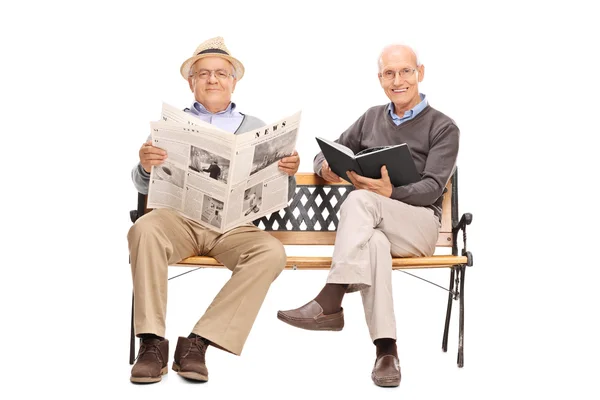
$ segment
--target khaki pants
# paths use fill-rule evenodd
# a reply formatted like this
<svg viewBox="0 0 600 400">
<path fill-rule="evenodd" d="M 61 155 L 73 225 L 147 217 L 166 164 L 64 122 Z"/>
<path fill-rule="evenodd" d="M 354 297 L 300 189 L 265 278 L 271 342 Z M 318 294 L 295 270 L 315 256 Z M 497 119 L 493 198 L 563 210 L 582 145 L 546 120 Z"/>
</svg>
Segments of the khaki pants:
<svg viewBox="0 0 600 400">
<path fill-rule="evenodd" d="M 340 208 L 340 221 L 337 232 L 331 270 L 326 283 L 350 284 L 348 292 L 360 290 L 362 297 L 366 320 L 372 340 L 383 338 L 396 338 L 396 325 L 393 304 L 392 279 L 392 255 L 396 257 L 430 256 L 434 253 L 439 229 L 439 222 L 433 211 L 427 208 L 413 206 L 364 190 L 354 190 L 350 194 Z"/>
<path fill-rule="evenodd" d="M 128 236 L 134 291 L 134 324 L 136 335 L 151 333 L 164 338 L 167 300 L 168 265 L 173 264 L 189 256 L 198 255 L 212 256 L 232 271 L 232 275 L 194 327 L 192 332 L 209 340 L 218 346 L 236 355 L 240 354 L 270 285 L 285 267 L 286 257 L 285 250 L 280 242 L 267 233 L 253 226 L 245 225 L 221 234 L 212 231 L 172 210 L 166 209 L 156 209 L 137 220 L 130 230 Z"/>
</svg>

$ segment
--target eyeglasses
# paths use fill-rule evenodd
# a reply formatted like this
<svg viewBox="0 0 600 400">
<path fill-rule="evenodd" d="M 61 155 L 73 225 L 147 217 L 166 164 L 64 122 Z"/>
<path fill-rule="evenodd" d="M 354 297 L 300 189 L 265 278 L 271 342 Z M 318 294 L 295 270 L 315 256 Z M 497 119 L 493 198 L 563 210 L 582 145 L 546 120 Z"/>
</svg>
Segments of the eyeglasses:
<svg viewBox="0 0 600 400">
<path fill-rule="evenodd" d="M 234 75 L 223 69 L 211 70 L 205 69 L 201 69 L 191 74 L 193 75 L 197 75 L 200 79 L 205 80 L 209 79 L 212 75 L 214 72 L 214 76 L 218 79 L 222 80 L 226 79 L 231 76 L 231 77 L 235 77 Z"/>
<path fill-rule="evenodd" d="M 385 80 L 391 80 L 395 79 L 396 75 L 399 74 L 401 78 L 406 79 L 407 79 L 413 76 L 416 70 L 417 69 L 411 68 L 402 68 L 404 69 L 397 70 L 387 69 L 380 73 L 379 72 L 379 76 Z"/>
</svg>

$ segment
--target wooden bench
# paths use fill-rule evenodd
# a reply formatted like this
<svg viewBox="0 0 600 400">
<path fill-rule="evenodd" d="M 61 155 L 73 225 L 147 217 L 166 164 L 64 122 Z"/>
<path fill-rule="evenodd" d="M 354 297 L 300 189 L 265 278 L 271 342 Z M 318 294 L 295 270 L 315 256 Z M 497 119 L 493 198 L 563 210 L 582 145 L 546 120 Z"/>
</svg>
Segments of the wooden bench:
<svg viewBox="0 0 600 400">
<path fill-rule="evenodd" d="M 296 176 L 297 186 L 295 195 L 287 208 L 253 222 L 258 226 L 277 238 L 285 245 L 334 245 L 340 206 L 353 188 L 347 182 L 337 183 L 327 182 L 314 173 L 298 173 Z M 457 363 L 460 368 L 464 363 L 464 281 L 466 267 L 473 264 L 472 254 L 467 250 L 466 226 L 472 222 L 472 214 L 466 213 L 458 219 L 458 179 L 456 171 L 448 184 L 444 196 L 442 222 L 439 232 L 437 248 L 452 248 L 452 255 L 435 255 L 431 257 L 393 258 L 391 267 L 395 270 L 434 268 L 450 268 L 447 309 L 442 344 L 443 351 L 447 352 L 448 334 L 453 300 L 459 300 L 459 339 Z M 285 269 L 302 270 L 311 270 L 330 269 L 331 257 L 313 256 L 288 256 Z M 203 256 L 193 256 L 180 261 L 175 266 L 203 268 L 226 268 L 214 258 Z M 138 209 L 130 212 L 132 222 L 149 210 L 145 209 L 146 195 L 138 194 Z M 130 364 L 134 363 L 135 349 L 135 340 L 133 322 L 133 303 L 132 305 L 130 348 Z M 458 241 L 458 233 L 463 232 L 462 248 L 459 256 Z"/>
</svg>

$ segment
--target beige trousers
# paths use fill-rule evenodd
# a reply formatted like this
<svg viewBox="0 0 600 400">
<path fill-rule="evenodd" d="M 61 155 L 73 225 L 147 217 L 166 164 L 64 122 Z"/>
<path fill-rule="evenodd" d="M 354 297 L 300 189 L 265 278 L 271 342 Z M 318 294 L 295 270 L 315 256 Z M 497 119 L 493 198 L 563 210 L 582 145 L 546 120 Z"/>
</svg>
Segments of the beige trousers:
<svg viewBox="0 0 600 400">
<path fill-rule="evenodd" d="M 218 346 L 236 355 L 240 354 L 260 308 L 271 284 L 285 267 L 286 257 L 285 250 L 280 242 L 267 233 L 253 226 L 245 225 L 222 234 L 212 231 L 172 210 L 166 209 L 156 209 L 137 220 L 130 230 L 128 236 L 134 291 L 134 324 L 136 335 L 151 333 L 164 338 L 167 301 L 168 266 L 189 256 L 198 255 L 212 256 L 232 271 L 232 275 L 194 327 L 192 332 L 209 340 Z"/>
<path fill-rule="evenodd" d="M 373 341 L 380 338 L 396 338 L 396 326 L 393 303 L 392 280 L 392 256 L 399 257 L 430 256 L 434 253 L 439 229 L 439 222 L 433 211 L 427 208 L 413 206 L 364 190 L 353 190 L 340 208 L 340 221 L 337 232 L 331 268 L 326 283 L 350 284 L 348 292 L 360 290 L 362 297 L 366 321 Z"/>
</svg>

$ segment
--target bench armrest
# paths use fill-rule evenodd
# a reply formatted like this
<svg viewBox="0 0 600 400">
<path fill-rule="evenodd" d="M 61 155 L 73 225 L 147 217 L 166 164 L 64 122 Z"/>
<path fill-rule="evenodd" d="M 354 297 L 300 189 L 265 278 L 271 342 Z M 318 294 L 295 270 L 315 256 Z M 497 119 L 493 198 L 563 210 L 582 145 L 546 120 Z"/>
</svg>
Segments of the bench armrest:
<svg viewBox="0 0 600 400">
<path fill-rule="evenodd" d="M 459 232 L 462 230 L 463 234 L 463 247 L 461 251 L 461 256 L 467 256 L 467 266 L 473 266 L 473 261 L 471 252 L 467 251 L 467 235 L 466 231 L 467 225 L 471 224 L 473 218 L 471 213 L 464 213 L 458 223 L 452 228 L 453 244 L 453 255 L 458 255 L 458 244 L 457 240 Z"/>
<path fill-rule="evenodd" d="M 130 218 L 133 224 L 134 223 L 135 223 L 137 219 L 144 215 L 146 207 L 146 203 L 147 195 L 138 192 L 137 209 L 135 210 L 131 210 L 130 213 Z"/>
<path fill-rule="evenodd" d="M 463 214 L 459 222 L 458 223 L 453 229 L 460 230 L 464 230 L 466 229 L 466 225 L 470 225 L 472 221 L 472 217 L 473 218 L 471 213 L 467 213 Z"/>
</svg>

